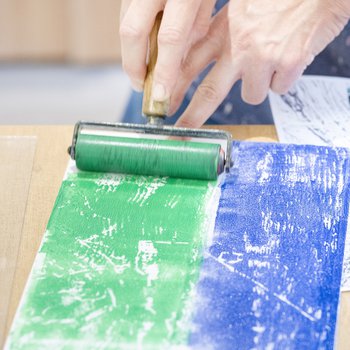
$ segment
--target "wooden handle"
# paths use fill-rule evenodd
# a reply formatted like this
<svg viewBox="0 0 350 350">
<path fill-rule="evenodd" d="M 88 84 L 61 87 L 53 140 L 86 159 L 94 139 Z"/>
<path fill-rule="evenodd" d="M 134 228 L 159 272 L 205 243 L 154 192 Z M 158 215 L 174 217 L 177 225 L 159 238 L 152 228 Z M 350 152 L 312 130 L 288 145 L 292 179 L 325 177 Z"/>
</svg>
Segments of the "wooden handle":
<svg viewBox="0 0 350 350">
<path fill-rule="evenodd" d="M 150 116 L 165 117 L 168 112 L 170 103 L 170 99 L 163 101 L 159 102 L 152 99 L 152 93 L 153 79 L 154 69 L 157 61 L 158 51 L 158 46 L 157 42 L 159 29 L 162 21 L 163 11 L 158 13 L 156 17 L 155 22 L 150 35 L 149 40 L 149 60 L 147 68 L 147 72 L 144 87 L 144 91 L 142 111 L 145 116 Z"/>
</svg>

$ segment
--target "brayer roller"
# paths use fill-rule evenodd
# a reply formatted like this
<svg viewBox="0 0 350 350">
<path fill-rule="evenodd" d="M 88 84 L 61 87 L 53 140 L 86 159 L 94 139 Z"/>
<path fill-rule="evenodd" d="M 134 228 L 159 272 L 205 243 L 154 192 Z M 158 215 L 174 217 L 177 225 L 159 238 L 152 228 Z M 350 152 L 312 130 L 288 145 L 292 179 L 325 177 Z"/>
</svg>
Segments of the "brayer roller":
<svg viewBox="0 0 350 350">
<path fill-rule="evenodd" d="M 147 125 L 119 123 L 114 124 L 110 123 L 78 122 L 75 127 L 72 143 L 68 151 L 70 155 L 76 162 L 77 167 L 81 170 L 88 171 L 120 173 L 142 175 L 167 176 L 181 178 L 212 180 L 216 179 L 224 170 L 228 171 L 231 165 L 231 157 L 232 137 L 228 132 L 217 130 L 193 129 L 164 126 L 164 119 L 168 110 L 169 101 L 160 102 L 152 100 L 151 92 L 153 81 L 153 72 L 157 58 L 157 36 L 162 16 L 162 12 L 157 16 L 149 41 L 150 48 L 143 102 L 143 113 L 147 118 Z"/>
</svg>

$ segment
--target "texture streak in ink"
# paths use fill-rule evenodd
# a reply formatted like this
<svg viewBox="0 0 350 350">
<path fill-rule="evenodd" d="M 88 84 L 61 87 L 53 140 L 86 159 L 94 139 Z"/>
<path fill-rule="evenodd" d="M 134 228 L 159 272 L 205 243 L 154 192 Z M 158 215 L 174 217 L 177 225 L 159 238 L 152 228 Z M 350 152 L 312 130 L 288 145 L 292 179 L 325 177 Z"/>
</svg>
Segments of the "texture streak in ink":
<svg viewBox="0 0 350 350">
<path fill-rule="evenodd" d="M 72 174 L 63 183 L 10 335 L 7 349 L 39 349 L 47 347 L 58 349 L 169 349 L 231 350 L 260 349 L 332 349 L 334 343 L 345 237 L 347 229 L 350 194 L 350 151 L 342 148 L 272 144 L 234 143 L 233 167 L 221 185 L 221 195 L 213 232 L 209 219 L 216 215 L 218 190 L 212 182 L 135 176 L 82 173 Z"/>
<path fill-rule="evenodd" d="M 207 226 L 206 213 L 215 184 L 199 181 L 137 176 L 79 173 L 72 174 L 63 182 L 45 234 L 43 243 L 37 256 L 23 302 L 15 321 L 8 346 L 12 349 L 37 349 L 52 345 L 56 349 L 134 349 L 138 347 L 153 349 L 163 349 L 170 345 L 186 344 L 188 336 L 188 319 L 190 312 L 189 297 L 198 278 L 203 238 Z"/>
<path fill-rule="evenodd" d="M 221 195 L 212 244 L 206 251 L 197 288 L 194 329 L 190 337 L 191 345 L 198 349 L 333 349 L 342 267 L 342 261 L 349 209 L 350 171 L 350 154 L 348 150 L 323 147 L 269 144 L 256 144 L 242 143 L 235 146 L 234 167 L 222 186 Z"/>
</svg>

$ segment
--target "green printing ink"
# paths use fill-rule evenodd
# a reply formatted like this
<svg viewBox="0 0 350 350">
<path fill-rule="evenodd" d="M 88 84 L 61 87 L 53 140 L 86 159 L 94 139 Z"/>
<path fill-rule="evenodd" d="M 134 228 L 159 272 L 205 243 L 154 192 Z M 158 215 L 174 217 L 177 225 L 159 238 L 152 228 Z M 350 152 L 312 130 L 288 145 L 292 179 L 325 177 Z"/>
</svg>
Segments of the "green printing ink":
<svg viewBox="0 0 350 350">
<path fill-rule="evenodd" d="M 71 174 L 63 183 L 57 199 L 20 308 L 15 320 L 7 346 L 11 349 L 41 349 L 47 347 L 58 349 L 136 349 L 140 345 L 144 349 L 163 349 L 169 346 L 186 344 L 189 330 L 190 296 L 198 277 L 202 246 L 207 232 L 206 212 L 215 184 L 203 181 L 160 178 L 126 175 L 109 175 L 86 173 Z"/>
</svg>

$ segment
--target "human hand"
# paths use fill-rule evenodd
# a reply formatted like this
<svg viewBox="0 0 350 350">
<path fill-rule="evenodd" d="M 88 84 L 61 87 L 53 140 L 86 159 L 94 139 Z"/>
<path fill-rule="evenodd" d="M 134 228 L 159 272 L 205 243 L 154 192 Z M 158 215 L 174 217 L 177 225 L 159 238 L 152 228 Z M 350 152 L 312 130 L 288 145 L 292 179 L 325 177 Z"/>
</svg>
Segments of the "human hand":
<svg viewBox="0 0 350 350">
<path fill-rule="evenodd" d="M 236 81 L 242 78 L 242 98 L 249 104 L 259 104 L 266 98 L 269 88 L 280 94 L 286 93 L 293 83 L 313 60 L 341 31 L 346 24 L 350 16 L 350 1 L 346 0 L 235 0 L 226 5 L 214 18 L 206 37 L 198 43 L 191 49 L 181 67 L 181 73 L 178 78 L 176 87 L 171 98 L 171 111 L 175 112 L 182 100 L 187 89 L 200 72 L 211 62 L 216 63 L 196 91 L 189 106 L 179 120 L 176 126 L 191 127 L 200 127 L 216 109 L 226 96 Z"/>
<path fill-rule="evenodd" d="M 153 100 L 164 101 L 169 99 L 175 86 L 182 62 L 191 46 L 206 35 L 209 28 L 212 13 L 216 0 L 154 0 L 150 1 L 138 0 L 122 0 L 120 31 L 123 67 L 128 75 L 135 90 L 142 91 L 146 72 L 146 63 L 148 47 L 148 38 L 153 26 L 156 16 L 160 11 L 164 10 L 162 22 L 158 36 L 158 56 L 153 78 Z"/>
</svg>

